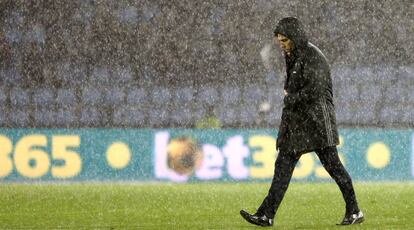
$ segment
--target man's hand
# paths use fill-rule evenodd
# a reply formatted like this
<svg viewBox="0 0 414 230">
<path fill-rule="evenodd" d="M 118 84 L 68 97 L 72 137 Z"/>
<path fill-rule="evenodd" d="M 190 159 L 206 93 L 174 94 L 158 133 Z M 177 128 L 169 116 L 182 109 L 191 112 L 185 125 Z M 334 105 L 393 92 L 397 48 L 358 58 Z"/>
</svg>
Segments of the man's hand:
<svg viewBox="0 0 414 230">
<path fill-rule="evenodd" d="M 288 93 L 285 89 L 284 91 L 284 94 L 285 96 L 289 94 Z"/>
</svg>

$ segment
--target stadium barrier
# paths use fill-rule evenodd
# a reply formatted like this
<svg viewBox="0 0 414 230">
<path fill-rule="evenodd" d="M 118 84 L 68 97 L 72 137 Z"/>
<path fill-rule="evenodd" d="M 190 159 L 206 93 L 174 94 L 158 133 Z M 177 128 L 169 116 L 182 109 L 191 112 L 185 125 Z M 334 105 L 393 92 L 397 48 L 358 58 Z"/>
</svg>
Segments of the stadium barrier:
<svg viewBox="0 0 414 230">
<path fill-rule="evenodd" d="M 189 182 L 212 181 L 270 181 L 273 174 L 276 153 L 275 149 L 277 130 L 217 130 L 171 129 L 160 130 L 152 129 L 0 129 L 0 182 L 71 182 L 94 181 L 106 182 L 129 181 L 145 182 L 156 181 Z M 341 159 L 354 179 L 358 181 L 397 181 L 414 179 L 414 132 L 409 130 L 361 129 L 340 129 L 340 144 L 338 148 Z M 312 153 L 303 155 L 294 170 L 293 181 L 322 181 L 331 179 L 320 163 L 316 155 Z"/>
</svg>

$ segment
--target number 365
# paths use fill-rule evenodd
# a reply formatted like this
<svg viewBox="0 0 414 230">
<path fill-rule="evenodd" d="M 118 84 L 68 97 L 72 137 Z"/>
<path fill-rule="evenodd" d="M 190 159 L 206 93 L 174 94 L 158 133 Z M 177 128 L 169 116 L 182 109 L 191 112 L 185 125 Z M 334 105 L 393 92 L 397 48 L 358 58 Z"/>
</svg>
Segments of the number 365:
<svg viewBox="0 0 414 230">
<path fill-rule="evenodd" d="M 45 149 L 48 145 L 47 135 L 29 135 L 23 137 L 16 143 L 13 156 L 12 157 L 13 143 L 7 136 L 0 135 L 0 178 L 8 176 L 13 170 L 13 161 L 17 172 L 25 177 L 34 178 L 39 178 L 47 174 L 51 169 L 51 175 L 56 178 L 67 178 L 75 176 L 80 172 L 82 163 L 79 154 L 72 149 L 80 147 L 80 137 L 73 135 L 52 136 L 51 147 L 51 158 Z M 64 162 L 58 165 L 51 165 L 51 159 Z"/>
</svg>

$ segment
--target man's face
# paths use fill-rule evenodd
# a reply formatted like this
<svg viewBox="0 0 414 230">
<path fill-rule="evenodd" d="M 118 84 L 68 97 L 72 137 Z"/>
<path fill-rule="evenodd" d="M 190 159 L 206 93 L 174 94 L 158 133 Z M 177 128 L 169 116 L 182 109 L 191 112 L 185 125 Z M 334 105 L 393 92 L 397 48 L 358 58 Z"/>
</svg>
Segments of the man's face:
<svg viewBox="0 0 414 230">
<path fill-rule="evenodd" d="M 293 41 L 283 35 L 279 34 L 278 34 L 276 38 L 279 43 L 280 46 L 282 50 L 286 52 L 288 55 L 293 50 L 294 46 L 294 45 Z"/>
</svg>

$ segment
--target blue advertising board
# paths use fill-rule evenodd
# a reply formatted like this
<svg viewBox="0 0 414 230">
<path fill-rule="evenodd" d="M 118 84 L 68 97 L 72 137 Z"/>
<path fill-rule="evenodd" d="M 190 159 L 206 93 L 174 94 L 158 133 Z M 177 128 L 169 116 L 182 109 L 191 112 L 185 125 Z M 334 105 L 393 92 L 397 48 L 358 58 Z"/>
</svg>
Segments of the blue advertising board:
<svg viewBox="0 0 414 230">
<path fill-rule="evenodd" d="M 276 130 L 245 130 L 157 129 L 0 129 L 0 182 L 27 182 L 92 181 L 161 181 L 184 182 L 215 181 L 270 181 L 273 175 L 276 155 Z M 361 129 L 341 129 L 338 150 L 341 159 L 355 181 L 391 181 L 412 180 L 414 176 L 414 136 L 411 130 Z M 295 169 L 292 179 L 296 181 L 321 181 L 331 179 L 313 152 L 302 156 Z"/>
</svg>

